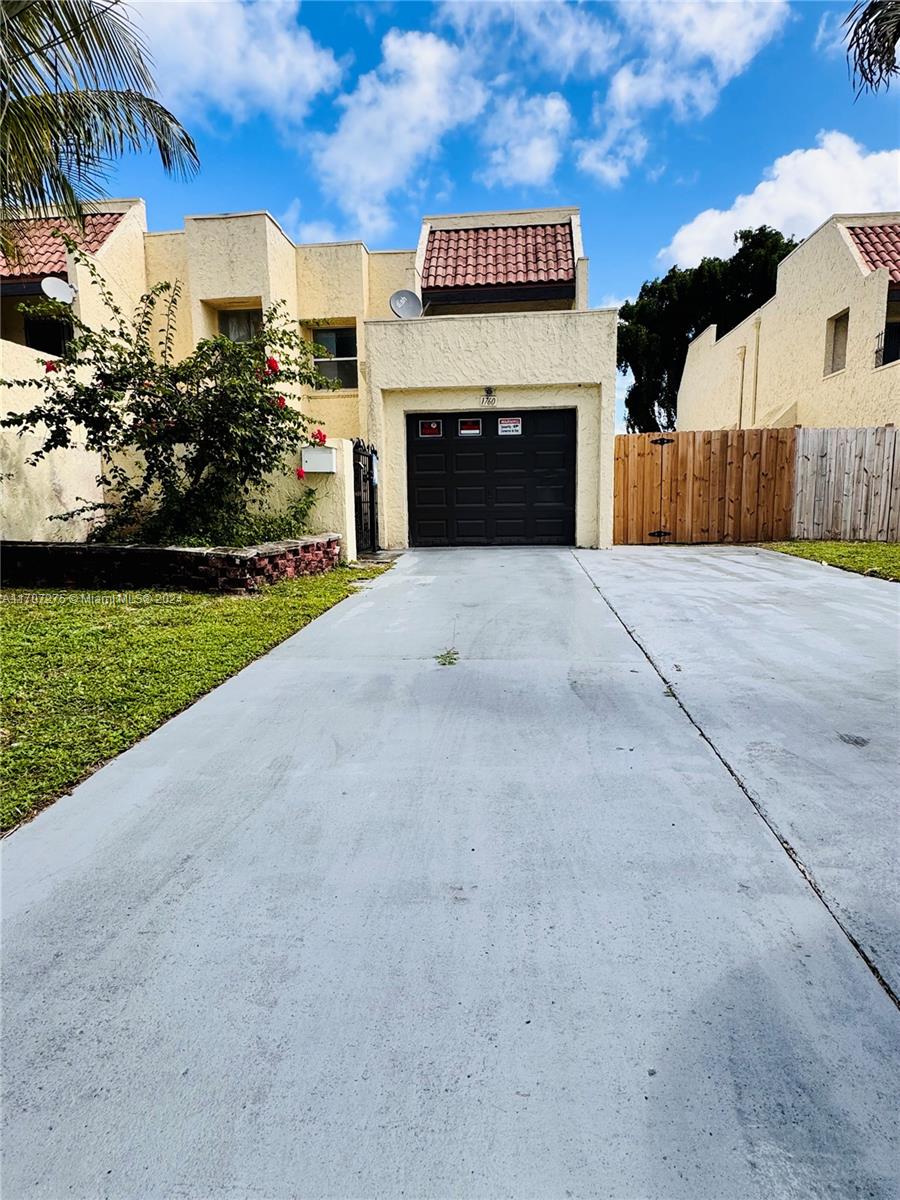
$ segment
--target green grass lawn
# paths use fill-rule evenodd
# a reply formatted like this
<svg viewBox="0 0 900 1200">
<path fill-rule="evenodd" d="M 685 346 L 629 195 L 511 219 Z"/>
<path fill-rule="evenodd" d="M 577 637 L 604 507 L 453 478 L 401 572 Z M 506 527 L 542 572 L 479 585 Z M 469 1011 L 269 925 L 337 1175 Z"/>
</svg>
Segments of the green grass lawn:
<svg viewBox="0 0 900 1200">
<path fill-rule="evenodd" d="M 768 543 L 764 548 L 804 558 L 859 573 L 896 581 L 900 581 L 900 544 L 876 542 L 804 541 Z"/>
<path fill-rule="evenodd" d="M 275 585 L 254 598 L 154 592 L 120 594 L 113 592 L 48 592 L 8 589 L 0 593 L 3 641 L 2 699 L 3 703 L 2 760 L 0 764 L 0 828 L 7 830 L 71 788 L 85 776 L 354 591 L 354 583 L 383 573 L 386 567 L 344 568 Z"/>
</svg>

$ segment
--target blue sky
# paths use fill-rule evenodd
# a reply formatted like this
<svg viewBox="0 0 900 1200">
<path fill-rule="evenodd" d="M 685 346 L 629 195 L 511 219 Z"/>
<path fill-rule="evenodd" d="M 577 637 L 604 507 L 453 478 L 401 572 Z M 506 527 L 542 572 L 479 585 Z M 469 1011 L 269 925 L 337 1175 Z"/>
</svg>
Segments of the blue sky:
<svg viewBox="0 0 900 1200">
<path fill-rule="evenodd" d="M 734 228 L 768 222 L 788 233 L 806 235 L 831 212 L 900 207 L 900 163 L 896 95 L 854 99 L 839 38 L 841 20 L 850 6 L 781 0 L 678 3 L 569 3 L 564 0 L 480 3 L 296 2 L 292 0 L 147 0 L 132 4 L 154 57 L 162 97 L 196 136 L 202 160 L 201 175 L 188 182 L 169 181 L 151 156 L 125 160 L 109 179 L 110 194 L 144 196 L 151 229 L 179 228 L 184 214 L 267 208 L 297 241 L 362 237 L 371 248 L 412 247 L 422 213 L 574 204 L 581 207 L 593 305 L 620 301 L 676 260 L 688 266 L 705 253 L 727 253 Z"/>
</svg>

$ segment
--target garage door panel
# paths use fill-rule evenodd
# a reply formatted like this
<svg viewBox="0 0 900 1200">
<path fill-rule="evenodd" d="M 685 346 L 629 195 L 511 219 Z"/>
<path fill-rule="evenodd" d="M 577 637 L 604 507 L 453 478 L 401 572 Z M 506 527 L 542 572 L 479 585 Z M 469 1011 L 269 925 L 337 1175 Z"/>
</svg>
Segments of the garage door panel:
<svg viewBox="0 0 900 1200">
<path fill-rule="evenodd" d="M 523 451 L 510 452 L 503 450 L 497 450 L 495 457 L 495 468 L 497 473 L 511 473 L 526 474 L 528 467 L 527 454 Z"/>
<path fill-rule="evenodd" d="M 495 489 L 495 502 L 497 506 L 513 505 L 522 506 L 527 503 L 527 486 L 524 482 L 520 484 L 502 484 L 498 483 Z"/>
<path fill-rule="evenodd" d="M 446 487 L 425 487 L 417 486 L 415 490 L 415 501 L 417 508 L 425 508 L 432 507 L 444 509 L 448 501 Z"/>
<path fill-rule="evenodd" d="M 453 469 L 458 473 L 484 473 L 487 468 L 487 459 L 484 452 L 456 452 L 453 456 Z"/>
<path fill-rule="evenodd" d="M 413 464 L 416 475 L 435 474 L 444 475 L 447 470 L 447 454 L 444 450 L 436 453 L 430 452 L 416 452 L 413 457 Z"/>
<path fill-rule="evenodd" d="M 464 487 L 458 487 L 454 489 L 455 500 L 457 507 L 475 506 L 483 508 L 487 502 L 486 488 L 483 486 L 468 486 Z"/>
<path fill-rule="evenodd" d="M 481 435 L 458 432 L 471 427 L 472 413 L 440 413 L 442 437 L 419 437 L 420 420 L 426 429 L 434 426 L 434 414 L 410 415 L 407 419 L 407 454 L 410 545 L 573 544 L 575 529 L 575 410 L 529 410 L 481 416 Z M 499 429 L 519 428 L 520 433 L 499 433 Z"/>
</svg>

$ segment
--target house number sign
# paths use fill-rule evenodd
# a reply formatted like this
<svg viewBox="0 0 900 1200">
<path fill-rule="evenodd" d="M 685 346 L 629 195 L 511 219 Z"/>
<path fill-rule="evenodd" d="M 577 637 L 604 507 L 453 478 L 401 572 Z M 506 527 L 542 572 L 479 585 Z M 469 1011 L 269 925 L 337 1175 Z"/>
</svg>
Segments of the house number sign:
<svg viewBox="0 0 900 1200">
<path fill-rule="evenodd" d="M 493 407 L 497 404 L 497 399 L 495 395 L 491 393 L 486 393 L 481 396 L 480 404 L 484 407 Z"/>
</svg>

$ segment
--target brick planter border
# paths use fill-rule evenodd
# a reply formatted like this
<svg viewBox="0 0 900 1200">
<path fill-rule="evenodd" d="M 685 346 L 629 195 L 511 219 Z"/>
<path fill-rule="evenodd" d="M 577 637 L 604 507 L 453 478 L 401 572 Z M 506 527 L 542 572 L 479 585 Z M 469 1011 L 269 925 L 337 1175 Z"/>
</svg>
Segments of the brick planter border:
<svg viewBox="0 0 900 1200">
<path fill-rule="evenodd" d="M 210 592 L 239 593 L 256 591 L 263 585 L 298 576 L 327 572 L 339 564 L 341 544 L 338 534 L 324 534 L 312 537 L 243 548 L 215 547 L 201 548 L 130 545 L 3 541 L 0 545 L 0 573 L 4 585 L 14 587 L 138 590 L 150 588 Z"/>
</svg>

